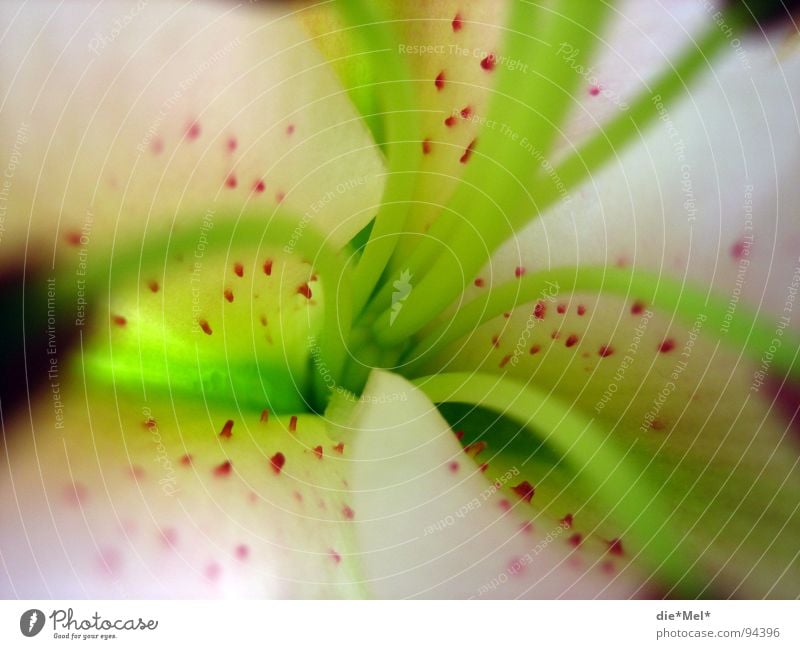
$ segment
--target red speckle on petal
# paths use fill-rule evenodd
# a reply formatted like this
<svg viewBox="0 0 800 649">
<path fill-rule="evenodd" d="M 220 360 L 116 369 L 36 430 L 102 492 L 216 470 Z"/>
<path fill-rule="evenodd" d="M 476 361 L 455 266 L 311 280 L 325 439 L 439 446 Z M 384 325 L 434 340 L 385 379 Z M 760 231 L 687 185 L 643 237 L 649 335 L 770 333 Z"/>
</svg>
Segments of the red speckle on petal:
<svg viewBox="0 0 800 649">
<path fill-rule="evenodd" d="M 190 140 L 195 140 L 200 136 L 201 130 L 199 123 L 195 122 L 192 122 L 188 124 L 185 132 L 186 138 Z"/>
<path fill-rule="evenodd" d="M 558 330 L 554 330 L 551 334 L 551 339 L 555 340 L 559 339 L 560 335 L 560 333 Z"/>
<path fill-rule="evenodd" d="M 749 256 L 750 250 L 750 243 L 742 239 L 738 239 L 731 247 L 731 255 L 733 259 L 737 261 L 741 260 L 744 256 Z"/>
<path fill-rule="evenodd" d="M 496 65 L 496 59 L 495 54 L 491 53 L 480 61 L 481 68 L 487 71 L 491 71 L 495 69 Z"/>
<path fill-rule="evenodd" d="M 451 24 L 453 32 L 459 32 L 463 27 L 463 19 L 460 13 L 457 13 L 454 17 Z"/>
<path fill-rule="evenodd" d="M 304 296 L 305 298 L 310 300 L 312 296 L 312 292 L 310 287 L 309 287 L 308 283 L 304 283 L 297 288 L 297 293 Z"/>
<path fill-rule="evenodd" d="M 521 557 L 515 557 L 509 562 L 507 570 L 509 575 L 516 575 L 525 572 L 526 566 Z"/>
<path fill-rule="evenodd" d="M 675 348 L 675 343 L 674 339 L 668 338 L 660 343 L 658 350 L 661 353 L 668 353 Z"/>
<path fill-rule="evenodd" d="M 527 481 L 524 481 L 519 484 L 511 488 L 522 500 L 530 503 L 533 496 L 535 492 L 535 488 Z"/>
<path fill-rule="evenodd" d="M 234 299 L 234 297 L 233 292 L 229 289 L 225 289 L 224 292 L 224 296 L 227 302 L 232 303 Z"/>
<path fill-rule="evenodd" d="M 87 502 L 88 494 L 88 490 L 83 484 L 76 482 L 66 486 L 64 490 L 65 500 L 70 504 L 74 506 L 80 506 Z"/>
<path fill-rule="evenodd" d="M 516 278 L 521 278 L 525 273 L 526 272 L 524 267 L 520 266 L 519 266 L 515 268 L 515 272 L 514 273 Z"/>
<path fill-rule="evenodd" d="M 600 87 L 596 85 L 592 85 L 589 89 L 589 94 L 592 96 L 596 96 L 600 94 Z"/>
<path fill-rule="evenodd" d="M 213 331 L 210 325 L 207 320 L 203 319 L 201 319 L 198 323 L 203 332 L 207 335 L 212 335 Z"/>
<path fill-rule="evenodd" d="M 451 115 L 451 116 L 447 117 L 444 121 L 445 126 L 449 127 L 453 127 L 456 123 L 457 122 L 456 117 Z"/>
<path fill-rule="evenodd" d="M 635 315 L 643 314 L 645 307 L 643 302 L 639 301 L 635 301 L 631 307 L 631 313 Z"/>
<path fill-rule="evenodd" d="M 503 357 L 500 362 L 499 365 L 500 368 L 504 368 L 508 363 L 511 359 L 512 356 L 509 354 Z"/>
<path fill-rule="evenodd" d="M 295 125 L 293 124 L 289 124 L 286 128 L 286 134 L 288 135 L 292 135 L 295 131 Z"/>
<path fill-rule="evenodd" d="M 148 287 L 151 292 L 156 293 L 158 292 L 160 287 L 159 286 L 158 282 L 154 280 L 150 280 L 147 284 Z"/>
<path fill-rule="evenodd" d="M 463 108 L 462 108 L 460 112 L 460 116 L 464 119 L 468 119 L 471 117 L 472 113 L 472 107 L 468 105 Z"/>
<path fill-rule="evenodd" d="M 100 550 L 98 557 L 101 571 L 110 576 L 119 573 L 122 566 L 122 560 L 121 556 L 117 550 L 112 548 L 104 548 Z"/>
<path fill-rule="evenodd" d="M 116 325 L 122 327 L 124 327 L 127 323 L 127 321 L 125 317 L 118 315 L 113 315 L 112 318 L 112 322 Z"/>
<path fill-rule="evenodd" d="M 567 338 L 565 342 L 565 346 L 569 348 L 575 346 L 579 339 L 576 334 L 570 334 Z"/>
<path fill-rule="evenodd" d="M 657 419 L 655 419 L 650 423 L 649 427 L 653 430 L 661 430 L 664 428 L 664 424 L 661 420 Z"/>
<path fill-rule="evenodd" d="M 534 531 L 534 527 L 532 521 L 525 521 L 520 525 L 520 529 L 523 533 L 528 534 L 532 533 Z"/>
<path fill-rule="evenodd" d="M 236 262 L 233 267 L 234 273 L 239 277 L 243 277 L 243 275 L 244 271 L 242 263 L 238 262 Z"/>
<path fill-rule="evenodd" d="M 328 553 L 331 558 L 334 562 L 334 563 L 338 564 L 341 562 L 342 558 L 341 556 L 336 550 L 330 549 Z"/>
<path fill-rule="evenodd" d="M 262 193 L 264 192 L 266 187 L 265 183 L 263 179 L 258 179 L 254 182 L 253 187 L 253 191 L 256 193 Z"/>
<path fill-rule="evenodd" d="M 432 144 L 430 138 L 426 138 L 422 143 L 422 148 L 423 154 L 427 155 L 431 153 L 432 148 Z"/>
<path fill-rule="evenodd" d="M 460 431 L 455 431 L 454 434 L 457 440 L 462 440 L 464 436 L 464 431 L 462 430 L 458 430 Z"/>
<path fill-rule="evenodd" d="M 166 528 L 160 531 L 160 536 L 162 541 L 166 546 L 174 548 L 176 546 L 178 537 L 177 531 L 173 528 Z"/>
<path fill-rule="evenodd" d="M 278 452 L 270 458 L 270 463 L 273 470 L 276 474 L 279 474 L 285 464 L 285 456 L 280 452 Z"/>
<path fill-rule="evenodd" d="M 162 153 L 164 149 L 164 143 L 162 138 L 157 137 L 152 140 L 150 147 L 150 151 L 155 155 Z"/>
<path fill-rule="evenodd" d="M 219 577 L 221 572 L 221 568 L 218 563 L 212 562 L 206 566 L 205 571 L 206 578 L 210 581 L 216 581 Z"/>
<path fill-rule="evenodd" d="M 131 465 L 129 468 L 129 472 L 132 479 L 138 482 L 143 479 L 145 474 L 144 470 L 141 466 L 135 465 Z"/>
<path fill-rule="evenodd" d="M 613 348 L 609 345 L 604 345 L 599 348 L 598 353 L 599 356 L 604 358 L 609 356 L 613 354 L 614 352 Z"/>
<path fill-rule="evenodd" d="M 479 277 L 474 280 L 474 285 L 479 288 L 483 287 L 484 285 L 484 281 L 483 279 Z"/>
<path fill-rule="evenodd" d="M 323 456 L 323 448 L 321 445 L 317 445 L 317 446 L 313 448 L 313 451 L 317 457 L 321 459 Z"/>
<path fill-rule="evenodd" d="M 586 311 L 586 307 L 583 305 L 578 305 L 577 309 L 577 313 L 580 317 L 581 316 L 585 315 Z"/>
<path fill-rule="evenodd" d="M 557 312 L 557 313 L 562 314 L 566 313 L 566 305 L 562 303 L 559 303 L 556 308 Z"/>
<path fill-rule="evenodd" d="M 445 78 L 444 71 L 441 71 L 435 79 L 434 83 L 436 88 L 440 91 L 444 88 L 445 82 Z"/>
<path fill-rule="evenodd" d="M 78 231 L 70 231 L 65 234 L 65 239 L 70 246 L 76 247 L 81 245 L 81 241 L 82 237 L 81 233 Z"/>
<path fill-rule="evenodd" d="M 192 455 L 190 454 L 185 454 L 179 459 L 179 463 L 183 466 L 191 466 L 193 459 Z"/>
<path fill-rule="evenodd" d="M 619 538 L 615 538 L 607 541 L 609 554 L 616 556 L 623 556 L 624 552 L 623 546 L 621 541 Z"/>
<path fill-rule="evenodd" d="M 507 512 L 511 509 L 511 503 L 506 499 L 502 499 L 498 501 L 498 505 L 500 509 Z"/>
<path fill-rule="evenodd" d="M 226 143 L 226 147 L 229 152 L 233 152 L 237 149 L 238 145 L 237 139 L 234 137 L 229 137 Z"/>
<path fill-rule="evenodd" d="M 487 445 L 485 441 L 480 440 L 468 445 L 464 448 L 464 452 L 468 455 L 470 455 L 474 458 L 476 457 L 486 449 Z"/>
<path fill-rule="evenodd" d="M 500 338 L 498 334 L 494 334 L 491 339 L 492 345 L 495 348 L 499 348 L 500 340 Z"/>
<path fill-rule="evenodd" d="M 529 352 L 532 356 L 533 355 L 537 354 L 540 350 L 541 349 L 540 345 L 536 344 L 530 348 Z"/>
<path fill-rule="evenodd" d="M 572 513 L 567 513 L 560 521 L 561 525 L 565 528 L 572 528 L 574 518 Z"/>
<path fill-rule="evenodd" d="M 352 508 L 347 505 L 345 505 L 342 509 L 342 513 L 345 519 L 349 520 L 353 520 L 355 515 L 353 510 L 352 509 Z"/>
<path fill-rule="evenodd" d="M 297 426 L 297 416 L 291 416 L 289 425 L 288 430 L 292 433 L 296 432 Z"/>
<path fill-rule="evenodd" d="M 232 434 L 232 429 L 234 424 L 233 420 L 227 420 L 224 425 L 220 433 L 220 437 L 226 438 L 227 439 L 231 438 Z"/>
<path fill-rule="evenodd" d="M 457 473 L 459 469 L 460 465 L 457 461 L 452 461 L 448 463 L 448 468 L 451 473 Z"/>
<path fill-rule="evenodd" d="M 545 318 L 546 312 L 546 304 L 541 300 L 536 303 L 533 312 L 535 318 L 540 320 Z"/>
<path fill-rule="evenodd" d="M 271 276 L 272 272 L 273 264 L 273 260 L 271 259 L 266 259 L 263 265 L 263 271 L 267 276 Z"/>
<path fill-rule="evenodd" d="M 284 201 L 285 197 L 285 193 L 283 192 L 277 192 L 275 196 L 275 198 L 276 202 L 281 203 Z"/>
<path fill-rule="evenodd" d="M 339 442 L 339 443 L 332 447 L 334 451 L 340 454 L 343 454 L 344 450 L 344 446 L 345 446 L 343 442 Z"/>
<path fill-rule="evenodd" d="M 567 540 L 569 544 L 576 548 L 580 546 L 583 540 L 581 533 L 577 533 L 570 536 Z"/>
<path fill-rule="evenodd" d="M 235 548 L 235 552 L 236 558 L 240 560 L 244 560 L 248 558 L 250 551 L 248 546 L 244 544 L 240 544 Z"/>
<path fill-rule="evenodd" d="M 472 140 L 467 147 L 465 151 L 462 155 L 459 160 L 461 164 L 465 164 L 468 162 L 472 155 L 476 141 L 477 140 Z"/>
<path fill-rule="evenodd" d="M 270 413 L 269 409 L 263 409 L 259 420 L 263 423 L 268 423 L 269 419 L 269 415 Z"/>
<path fill-rule="evenodd" d="M 230 461 L 226 461 L 214 468 L 213 472 L 216 477 L 225 477 L 229 476 L 232 470 L 232 464 Z"/>
</svg>

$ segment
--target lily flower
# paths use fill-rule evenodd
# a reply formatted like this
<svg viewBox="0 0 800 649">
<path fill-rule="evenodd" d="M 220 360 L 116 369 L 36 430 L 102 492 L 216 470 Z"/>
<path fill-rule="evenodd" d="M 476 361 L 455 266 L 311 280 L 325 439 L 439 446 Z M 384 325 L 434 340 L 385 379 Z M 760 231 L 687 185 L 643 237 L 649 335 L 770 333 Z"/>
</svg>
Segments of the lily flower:
<svg viewBox="0 0 800 649">
<path fill-rule="evenodd" d="M 750 4 L 687 0 L 606 2 L 462 0 L 306 3 L 86 2 L 8 2 L 2 4 L 0 250 L 7 363 L 0 389 L 4 446 L 0 493 L 0 595 L 21 598 L 209 597 L 462 598 L 797 597 L 800 583 L 797 360 L 800 129 L 795 104 L 800 88 L 800 55 L 794 22 L 756 12 Z"/>
</svg>

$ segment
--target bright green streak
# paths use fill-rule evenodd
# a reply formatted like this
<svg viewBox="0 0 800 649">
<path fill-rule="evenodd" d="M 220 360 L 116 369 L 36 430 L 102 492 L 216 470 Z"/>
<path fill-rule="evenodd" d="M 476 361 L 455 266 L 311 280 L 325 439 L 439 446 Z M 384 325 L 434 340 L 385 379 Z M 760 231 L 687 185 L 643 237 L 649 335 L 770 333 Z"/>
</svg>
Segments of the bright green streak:
<svg viewBox="0 0 800 649">
<path fill-rule="evenodd" d="M 367 43 L 375 50 L 370 55 L 380 60 L 373 66 L 381 71 L 381 83 L 375 86 L 382 106 L 387 138 L 388 176 L 381 207 L 377 215 L 368 241 L 358 262 L 354 277 L 354 315 L 358 315 L 369 299 L 395 249 L 399 235 L 404 229 L 409 208 L 408 198 L 413 195 L 416 171 L 419 165 L 418 119 L 408 69 L 403 60 L 395 51 L 396 39 L 385 7 L 378 3 L 339 2 L 338 6 L 353 25 L 364 26 Z"/>
</svg>

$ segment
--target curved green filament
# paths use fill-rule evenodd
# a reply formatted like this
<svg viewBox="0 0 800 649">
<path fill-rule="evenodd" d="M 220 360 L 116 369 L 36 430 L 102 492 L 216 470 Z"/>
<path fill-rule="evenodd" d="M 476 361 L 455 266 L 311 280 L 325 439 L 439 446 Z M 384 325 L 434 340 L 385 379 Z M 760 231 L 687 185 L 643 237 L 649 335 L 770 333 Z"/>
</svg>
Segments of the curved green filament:
<svg viewBox="0 0 800 649">
<path fill-rule="evenodd" d="M 530 153 L 521 145 L 522 141 L 536 142 L 545 151 L 549 150 L 568 106 L 570 90 L 580 79 L 556 52 L 555 43 L 568 42 L 585 56 L 592 39 L 608 11 L 606 3 L 592 3 L 583 7 L 569 0 L 561 0 L 548 7 L 528 2 L 514 2 L 509 23 L 515 27 L 506 34 L 504 57 L 512 61 L 523 61 L 531 64 L 533 79 L 526 77 L 527 72 L 507 66 L 501 66 L 496 91 L 478 136 L 474 155 L 453 197 L 404 265 L 414 275 L 421 278 L 436 258 L 444 242 L 456 229 L 471 226 L 460 222 L 463 216 L 484 208 L 488 213 L 504 215 L 508 204 L 516 201 L 528 214 L 535 206 L 525 184 L 531 165 Z M 387 303 L 392 288 L 384 286 L 376 298 L 378 305 Z M 480 187 L 491 187 L 492 197 L 484 195 Z"/>
<path fill-rule="evenodd" d="M 420 281 L 390 330 L 386 330 L 380 337 L 381 343 L 390 345 L 415 333 L 463 292 L 464 283 L 476 274 L 488 259 L 487 250 L 492 253 L 515 232 L 552 204 L 566 191 L 570 191 L 597 170 L 647 126 L 659 118 L 660 113 L 654 99 L 664 106 L 677 99 L 695 77 L 705 69 L 708 61 L 727 41 L 724 33 L 713 23 L 698 41 L 690 46 L 682 55 L 652 86 L 631 104 L 630 110 L 615 117 L 574 154 L 555 169 L 552 175 L 560 181 L 551 183 L 540 174 L 532 191 L 537 204 L 535 209 L 525 212 L 523 208 L 530 203 L 530 197 L 511 194 L 505 203 L 505 210 L 499 214 L 486 205 L 473 207 L 469 226 L 462 225 L 453 229 L 444 246 L 448 251 L 436 259 L 426 275 L 417 275 Z M 738 24 L 740 14 L 734 14 L 729 24 Z M 389 317 L 387 312 L 379 320 Z M 453 272 L 455 262 L 458 272 Z"/>
<path fill-rule="evenodd" d="M 412 362 L 405 371 L 411 371 L 436 352 L 473 331 L 476 327 L 521 305 L 528 304 L 555 290 L 561 294 L 578 291 L 588 291 L 625 297 L 635 296 L 637 300 L 643 300 L 647 307 L 675 314 L 689 327 L 701 313 L 708 317 L 707 331 L 716 326 L 719 338 L 736 345 L 752 358 L 758 361 L 772 346 L 777 333 L 775 323 L 769 323 L 743 305 L 738 305 L 734 314 L 729 313 L 729 301 L 675 279 L 644 271 L 618 268 L 594 267 L 570 267 L 556 270 L 538 272 L 493 289 L 463 306 L 452 318 L 435 326 L 407 355 Z M 788 339 L 786 333 L 782 337 L 787 338 L 778 348 L 773 359 L 774 366 L 785 371 L 800 372 L 800 365 L 796 365 L 797 351 L 800 347 L 800 341 Z"/>
<path fill-rule="evenodd" d="M 354 275 L 353 307 L 355 315 L 359 314 L 370 297 L 396 247 L 399 234 L 403 231 L 409 208 L 408 199 L 412 196 L 419 156 L 418 119 L 409 80 L 408 68 L 396 51 L 391 22 L 384 7 L 379 3 L 347 2 L 336 3 L 354 30 L 364 26 L 365 39 L 373 50 L 370 54 L 380 60 L 374 66 L 381 70 L 382 82 L 376 87 L 382 105 L 387 137 L 388 175 L 381 207 L 375 219 L 369 239 L 358 262 Z"/>
<path fill-rule="evenodd" d="M 414 383 L 435 403 L 460 403 L 478 405 L 509 417 L 522 425 L 560 455 L 575 471 L 586 498 L 601 502 L 608 517 L 625 526 L 622 535 L 632 540 L 655 578 L 663 583 L 678 584 L 682 595 L 687 596 L 700 591 L 705 581 L 692 566 L 704 566 L 703 556 L 695 556 L 681 534 L 670 522 L 673 513 L 658 485 L 646 475 L 648 467 L 632 459 L 632 446 L 626 449 L 610 437 L 614 433 L 571 408 L 569 403 L 521 382 L 488 374 L 472 373 L 449 373 L 417 379 Z"/>
<path fill-rule="evenodd" d="M 659 117 L 658 104 L 667 106 L 688 89 L 688 85 L 695 77 L 706 69 L 708 61 L 729 43 L 725 31 L 712 23 L 694 44 L 689 47 L 650 87 L 648 92 L 643 93 L 634 100 L 626 112 L 621 112 L 603 126 L 564 161 L 555 167 L 554 176 L 560 179 L 567 191 L 574 188 L 609 160 L 641 133 L 643 129 Z M 540 211 L 551 205 L 562 194 L 551 184 L 536 198 L 541 200 Z M 726 20 L 733 28 L 743 21 L 742 12 L 733 12 Z"/>
</svg>

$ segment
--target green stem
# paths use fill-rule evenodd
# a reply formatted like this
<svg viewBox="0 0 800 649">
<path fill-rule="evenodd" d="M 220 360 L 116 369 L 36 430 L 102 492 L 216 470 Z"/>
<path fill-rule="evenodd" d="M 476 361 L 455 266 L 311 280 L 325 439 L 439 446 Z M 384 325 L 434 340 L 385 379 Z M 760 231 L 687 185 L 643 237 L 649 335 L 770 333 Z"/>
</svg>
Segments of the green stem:
<svg viewBox="0 0 800 649">
<path fill-rule="evenodd" d="M 670 524 L 672 509 L 661 493 L 660 486 L 646 476 L 647 466 L 633 461 L 632 447 L 627 449 L 611 439 L 612 432 L 598 425 L 594 420 L 574 411 L 568 403 L 523 383 L 494 375 L 474 373 L 451 373 L 421 378 L 413 382 L 435 403 L 463 403 L 487 408 L 517 421 L 557 452 L 574 468 L 587 500 L 597 498 L 605 506 L 608 516 L 626 526 L 623 533 L 640 551 L 654 577 L 663 583 L 678 584 L 684 596 L 699 592 L 705 582 L 693 567 L 695 561 L 704 566 L 703 556 L 694 556 L 679 530 Z"/>
<path fill-rule="evenodd" d="M 718 335 L 757 360 L 769 349 L 775 336 L 775 323 L 769 324 L 745 306 L 738 305 L 735 313 L 729 316 L 729 301 L 720 297 L 688 285 L 684 282 L 645 271 L 602 267 L 570 267 L 536 273 L 492 289 L 463 306 L 451 319 L 438 324 L 405 356 L 412 361 L 404 370 L 411 372 L 438 351 L 473 331 L 480 325 L 513 309 L 556 292 L 562 294 L 578 291 L 588 291 L 627 297 L 633 295 L 651 308 L 675 314 L 689 327 L 701 312 L 708 316 L 710 325 L 720 327 Z M 800 341 L 784 340 L 774 357 L 774 365 L 786 371 L 795 371 L 795 351 L 800 345 Z"/>
</svg>

